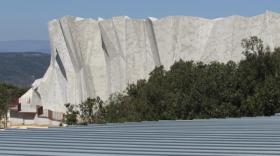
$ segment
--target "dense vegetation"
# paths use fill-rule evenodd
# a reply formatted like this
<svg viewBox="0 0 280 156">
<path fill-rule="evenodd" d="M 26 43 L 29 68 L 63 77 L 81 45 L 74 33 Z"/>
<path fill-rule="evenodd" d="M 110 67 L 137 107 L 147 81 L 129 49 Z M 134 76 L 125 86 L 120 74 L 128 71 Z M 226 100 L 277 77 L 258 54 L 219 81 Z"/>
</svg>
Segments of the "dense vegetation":
<svg viewBox="0 0 280 156">
<path fill-rule="evenodd" d="M 89 98 L 84 102 L 80 104 L 79 103 L 79 108 L 75 107 L 75 105 L 71 104 L 65 104 L 67 111 L 65 115 L 65 120 L 64 122 L 69 125 L 73 125 L 78 123 L 78 116 L 80 119 L 80 124 L 84 124 L 101 123 L 105 122 L 104 117 L 105 112 L 104 111 L 105 109 L 103 108 L 104 102 L 98 97 L 97 97 L 93 99 Z M 79 111 L 77 110 L 78 108 L 79 110 Z"/>
<path fill-rule="evenodd" d="M 34 52 L 19 52 L 17 53 L 13 52 L 5 53 L 1 52 L 0 55 L 0 81 L 11 84 L 21 87 L 30 87 L 34 80 L 42 77 L 46 70 L 49 64 L 50 60 L 50 56 L 51 55 L 42 53 Z"/>
<path fill-rule="evenodd" d="M 6 119 L 7 111 L 9 107 L 9 104 L 14 100 L 15 100 L 23 94 L 26 90 L 21 88 L 20 88 L 10 85 L 2 83 L 0 83 L 0 121 L 1 121 Z M 2 123 L 0 123 L 0 127 L 1 126 Z"/>
<path fill-rule="evenodd" d="M 265 48 L 261 40 L 256 37 L 242 40 L 243 52 L 245 58 L 238 63 L 231 61 L 225 63 L 213 62 L 206 64 L 201 62 L 185 61 L 180 60 L 172 65 L 169 71 L 164 70 L 163 66 L 157 67 L 151 72 L 149 80 L 140 80 L 135 84 L 129 85 L 125 94 L 116 94 L 111 96 L 106 107 L 102 107 L 95 99 L 90 99 L 81 105 L 90 106 L 83 108 L 92 109 L 98 105 L 99 110 L 97 114 L 87 113 L 81 112 L 83 121 L 88 123 L 97 122 L 118 122 L 133 121 L 154 120 L 177 119 L 212 118 L 272 115 L 280 111 L 280 48 L 276 48 L 272 52 L 269 48 Z"/>
</svg>

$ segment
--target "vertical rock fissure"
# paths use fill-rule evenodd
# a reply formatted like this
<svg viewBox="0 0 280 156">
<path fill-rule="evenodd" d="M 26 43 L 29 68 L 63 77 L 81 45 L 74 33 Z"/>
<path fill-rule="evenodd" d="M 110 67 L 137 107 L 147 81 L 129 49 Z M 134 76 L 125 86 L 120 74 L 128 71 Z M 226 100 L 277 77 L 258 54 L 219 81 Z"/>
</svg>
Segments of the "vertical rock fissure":
<svg viewBox="0 0 280 156">
<path fill-rule="evenodd" d="M 122 62 L 125 62 L 125 57 L 123 49 L 122 49 L 119 35 L 117 31 L 117 28 L 115 24 L 114 20 L 112 20 L 113 29 L 114 31 L 114 35 L 116 38 L 117 43 L 117 47 L 119 55 L 118 59 L 119 63 L 120 64 L 118 70 L 119 70 L 118 74 L 119 73 L 120 80 L 118 90 L 121 90 L 122 88 L 121 86 L 125 85 L 125 68 L 127 68 L 123 66 L 126 65 Z"/>
<path fill-rule="evenodd" d="M 56 48 L 56 55 L 55 59 L 57 63 L 62 74 L 67 81 L 67 77 L 66 72 L 61 59 L 57 50 Z"/>
<path fill-rule="evenodd" d="M 156 66 L 160 66 L 161 64 L 161 63 L 158 47 L 156 39 L 155 34 L 154 28 L 151 20 L 149 19 L 147 19 L 145 23 L 149 41 L 150 43 L 151 50 L 153 55 L 154 62 Z"/>
<path fill-rule="evenodd" d="M 74 70 L 77 71 L 79 70 L 77 68 L 79 67 L 76 60 L 75 59 L 74 55 L 73 57 L 72 47 L 71 49 L 70 44 L 66 36 L 66 33 L 62 25 L 61 20 L 58 20 L 62 34 L 63 38 L 64 39 L 67 50 L 68 50 L 71 61 L 71 62 L 73 65 Z"/>
<path fill-rule="evenodd" d="M 117 32 L 116 27 L 114 21 L 112 21 L 112 24 L 115 37 L 116 37 L 117 45 L 118 52 L 123 59 L 124 59 L 124 53 L 122 48 L 121 47 L 119 36 Z"/>
<path fill-rule="evenodd" d="M 106 65 L 107 75 L 108 75 L 107 78 L 107 93 L 110 93 L 111 91 L 111 76 L 109 76 L 111 72 L 110 71 L 111 69 L 110 56 L 107 50 L 104 40 L 103 36 L 105 35 L 102 32 L 103 29 L 101 25 L 100 26 L 100 22 L 98 26 L 99 26 L 101 40 L 101 44 L 103 45 L 101 45 L 104 52 Z"/>
</svg>

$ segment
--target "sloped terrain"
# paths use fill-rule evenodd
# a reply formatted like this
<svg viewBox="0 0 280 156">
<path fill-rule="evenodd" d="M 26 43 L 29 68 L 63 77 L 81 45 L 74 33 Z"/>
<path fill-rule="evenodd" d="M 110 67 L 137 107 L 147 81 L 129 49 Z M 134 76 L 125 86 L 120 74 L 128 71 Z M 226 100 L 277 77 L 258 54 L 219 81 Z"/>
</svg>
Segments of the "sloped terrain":
<svg viewBox="0 0 280 156">
<path fill-rule="evenodd" d="M 50 56 L 51 55 L 37 52 L 29 52 L 19 53 L 21 52 L 15 53 L 8 52 L 6 53 L 0 53 L 0 81 L 18 86 L 23 87 L 29 87 L 35 79 L 41 78 L 49 65 L 50 60 Z"/>
</svg>

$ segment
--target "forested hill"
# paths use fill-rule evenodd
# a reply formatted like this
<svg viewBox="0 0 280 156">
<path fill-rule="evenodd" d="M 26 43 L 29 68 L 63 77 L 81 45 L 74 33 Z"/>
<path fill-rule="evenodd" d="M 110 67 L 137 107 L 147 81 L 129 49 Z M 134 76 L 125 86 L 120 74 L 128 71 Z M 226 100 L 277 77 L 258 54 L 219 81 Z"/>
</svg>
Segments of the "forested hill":
<svg viewBox="0 0 280 156">
<path fill-rule="evenodd" d="M 36 52 L 9 52 L 5 53 L 1 52 L 0 55 L 0 81 L 22 87 L 29 87 L 35 79 L 42 77 L 46 70 L 49 65 L 50 59 L 50 55 L 48 54 Z"/>
</svg>

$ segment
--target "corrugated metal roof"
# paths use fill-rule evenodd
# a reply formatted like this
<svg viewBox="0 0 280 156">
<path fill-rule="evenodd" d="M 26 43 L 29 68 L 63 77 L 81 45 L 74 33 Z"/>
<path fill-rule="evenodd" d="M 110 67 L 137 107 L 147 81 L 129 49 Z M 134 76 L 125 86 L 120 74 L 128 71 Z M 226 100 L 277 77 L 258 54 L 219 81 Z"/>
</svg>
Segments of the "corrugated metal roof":
<svg viewBox="0 0 280 156">
<path fill-rule="evenodd" d="M 164 121 L 114 124 L 78 126 L 63 128 L 35 129 L 28 129 L 24 130 L 18 129 L 9 129 L 0 132 L 0 155 L 17 155 L 66 156 L 111 155 L 199 155 L 216 156 L 221 155 L 225 156 L 248 155 L 280 155 L 280 117 L 258 117 L 254 118 L 217 119 L 201 120 Z"/>
</svg>

